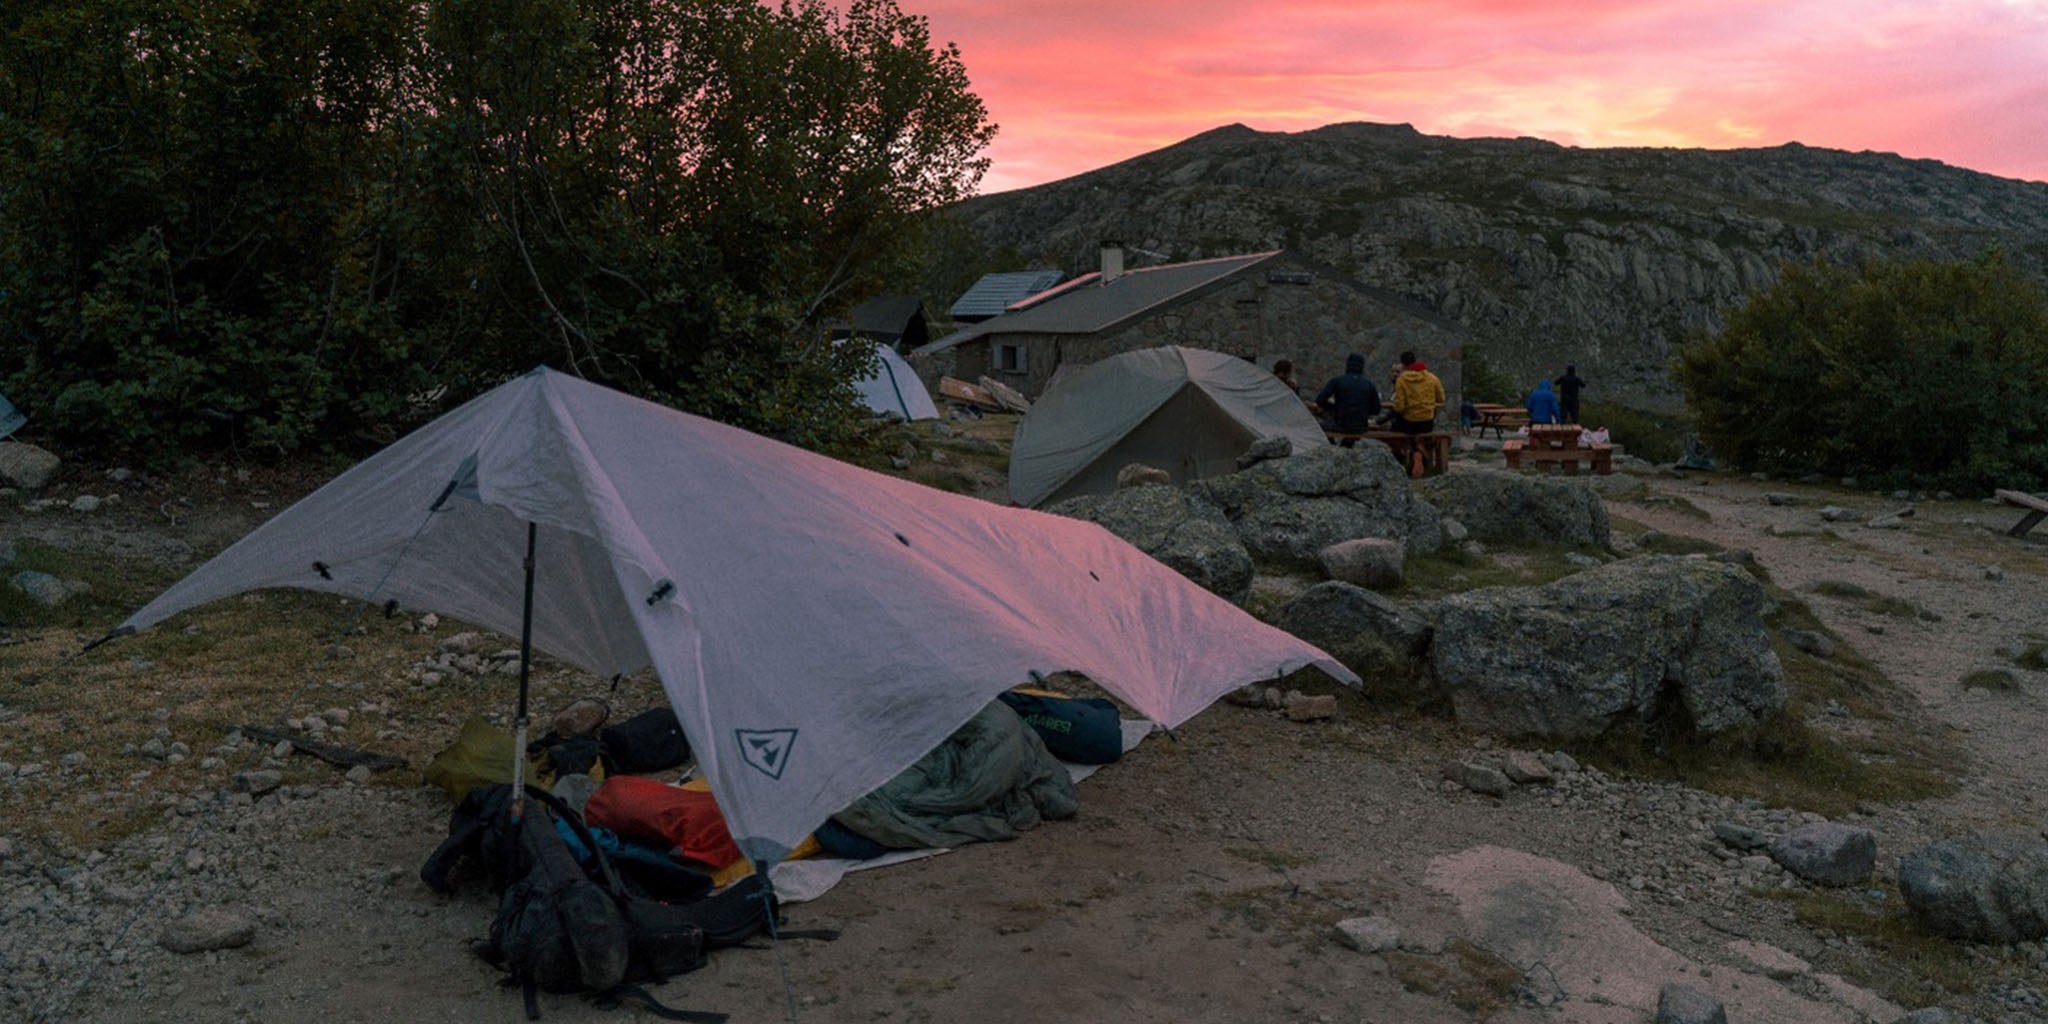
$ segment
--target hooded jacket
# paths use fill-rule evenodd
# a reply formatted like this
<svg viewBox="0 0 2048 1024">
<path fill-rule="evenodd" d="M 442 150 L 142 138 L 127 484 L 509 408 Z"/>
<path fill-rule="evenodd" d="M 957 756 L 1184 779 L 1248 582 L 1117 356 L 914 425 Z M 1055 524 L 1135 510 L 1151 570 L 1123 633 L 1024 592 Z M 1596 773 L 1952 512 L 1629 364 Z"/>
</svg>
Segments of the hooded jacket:
<svg viewBox="0 0 2048 1024">
<path fill-rule="evenodd" d="M 1531 424 L 1554 424 L 1560 420 L 1558 399 L 1547 379 L 1540 382 L 1527 399 L 1526 405 Z"/>
<path fill-rule="evenodd" d="M 1329 381 L 1317 395 L 1316 404 L 1332 410 L 1332 428 L 1341 433 L 1362 433 L 1367 429 L 1372 418 L 1379 413 L 1381 406 L 1380 396 L 1374 384 L 1364 376 L 1364 357 L 1354 353 L 1346 358 L 1346 373 Z"/>
<path fill-rule="evenodd" d="M 1439 379 L 1427 370 L 1425 362 L 1418 360 L 1409 365 L 1396 379 L 1392 405 L 1397 414 L 1408 422 L 1425 422 L 1434 419 L 1437 410 L 1446 403 L 1445 391 Z"/>
</svg>

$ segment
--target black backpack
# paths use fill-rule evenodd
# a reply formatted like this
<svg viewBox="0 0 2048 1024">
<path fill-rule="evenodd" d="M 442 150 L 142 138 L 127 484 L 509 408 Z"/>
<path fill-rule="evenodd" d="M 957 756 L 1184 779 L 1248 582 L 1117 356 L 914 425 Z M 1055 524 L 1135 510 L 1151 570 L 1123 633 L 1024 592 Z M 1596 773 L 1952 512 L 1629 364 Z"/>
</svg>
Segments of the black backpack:
<svg viewBox="0 0 2048 1024">
<path fill-rule="evenodd" d="M 615 726 L 605 728 L 598 734 L 607 773 L 643 774 L 661 771 L 683 765 L 691 757 L 691 749 L 673 709 L 668 706 L 645 711 Z"/>
<path fill-rule="evenodd" d="M 604 852 L 572 809 L 542 789 L 526 787 L 531 802 L 518 822 L 511 821 L 511 787 L 500 784 L 473 790 L 453 816 L 449 837 L 421 869 L 422 880 L 438 891 L 450 892 L 452 871 L 465 855 L 481 860 L 502 897 L 488 939 L 477 948 L 483 958 L 508 972 L 508 982 L 521 985 L 528 1019 L 539 1019 L 537 992 L 591 992 L 601 1005 L 615 1005 L 630 998 L 665 1019 L 715 1024 L 727 1015 L 670 1009 L 630 982 L 660 982 L 704 965 L 705 932 L 677 906 L 630 896 Z M 580 864 L 556 829 L 551 814 L 567 824 L 592 854 L 596 878 Z"/>
</svg>

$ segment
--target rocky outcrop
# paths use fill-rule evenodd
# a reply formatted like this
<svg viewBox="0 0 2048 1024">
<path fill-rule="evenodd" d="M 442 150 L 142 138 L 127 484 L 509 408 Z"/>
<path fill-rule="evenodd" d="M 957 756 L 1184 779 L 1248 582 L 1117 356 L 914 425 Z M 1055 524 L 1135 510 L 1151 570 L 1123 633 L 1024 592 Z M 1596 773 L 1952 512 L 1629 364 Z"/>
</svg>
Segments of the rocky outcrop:
<svg viewBox="0 0 2048 1024">
<path fill-rule="evenodd" d="M 1241 605 L 1250 594 L 1253 572 L 1252 559 L 1221 511 L 1201 497 L 1171 486 L 1145 485 L 1121 490 L 1109 496 L 1086 496 L 1059 503 L 1048 510 L 1058 514 L 1097 522 L 1144 552 L 1220 596 Z"/>
<path fill-rule="evenodd" d="M 1454 595 L 1438 603 L 1429 665 L 1462 723 L 1498 734 L 1580 737 L 1594 736 L 1617 724 L 1682 712 L 1697 731 L 1713 733 L 1756 724 L 1784 708 L 1786 683 L 1762 621 L 1771 602 L 1759 582 L 1736 567 L 1703 559 L 1647 557 L 1617 562 L 1538 587 L 1494 588 Z"/>
<path fill-rule="evenodd" d="M 1447 473 L 1417 482 L 1415 490 L 1444 516 L 1458 521 L 1472 537 L 1486 543 L 1532 543 L 1604 548 L 1610 544 L 1610 524 L 1604 501 L 1591 487 L 1577 481 L 1492 470 Z"/>
<path fill-rule="evenodd" d="M 2021 267 L 2039 275 L 2048 256 L 2048 187 L 1882 153 L 1851 153 L 1796 145 L 1744 150 L 1576 148 L 1530 139 L 1457 139 L 1420 134 L 1410 126 L 1350 123 L 1296 133 L 1220 129 L 1112 166 L 1049 184 L 976 198 L 954 208 L 979 240 L 1077 273 L 1095 268 L 1099 240 L 1113 237 L 1180 261 L 1283 247 L 1460 322 L 1498 366 L 1525 383 L 1575 361 L 1598 398 L 1651 406 L 1676 406 L 1668 376 L 1673 340 L 1686 328 L 1709 327 L 1788 264 L 1870 258 L 1965 258 L 1995 243 Z"/>
<path fill-rule="evenodd" d="M 1899 888 L 1917 925 L 1936 935 L 1978 942 L 2010 943 L 2048 938 L 2048 844 L 2016 841 L 1996 836 L 1972 836 L 1933 843 L 1907 855 L 1899 865 Z"/>
<path fill-rule="evenodd" d="M 1332 581 L 1318 584 L 1275 611 L 1272 621 L 1276 626 L 1321 648 L 1361 676 L 1363 691 L 1378 698 L 1407 701 L 1431 695 L 1435 691 L 1428 678 L 1427 656 L 1432 630 L 1426 617 L 1378 594 L 1349 583 Z"/>
<path fill-rule="evenodd" d="M 1317 566 L 1320 552 L 1332 544 L 1366 536 L 1400 541 L 1410 554 L 1431 552 L 1440 545 L 1442 532 L 1436 509 L 1413 495 L 1406 475 L 1385 446 L 1374 444 L 1354 448 L 1320 447 L 1286 458 L 1260 462 L 1238 473 L 1197 481 L 1187 486 L 1190 493 L 1200 495 L 1222 511 L 1253 558 L 1268 563 L 1307 568 Z"/>
</svg>

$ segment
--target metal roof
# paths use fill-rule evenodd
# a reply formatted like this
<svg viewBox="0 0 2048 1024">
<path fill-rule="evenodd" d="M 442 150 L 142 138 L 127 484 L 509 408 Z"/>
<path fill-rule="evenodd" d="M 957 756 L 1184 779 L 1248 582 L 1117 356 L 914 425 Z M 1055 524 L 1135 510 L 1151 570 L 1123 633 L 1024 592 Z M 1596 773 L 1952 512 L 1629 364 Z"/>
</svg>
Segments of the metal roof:
<svg viewBox="0 0 2048 1024">
<path fill-rule="evenodd" d="M 851 329 L 854 333 L 885 336 L 895 338 L 902 336 L 913 317 L 922 316 L 922 300 L 917 295 L 883 295 L 868 300 L 854 307 L 848 314 Z"/>
<path fill-rule="evenodd" d="M 1051 287 L 1059 282 L 1064 275 L 1059 270 L 1034 270 L 1032 271 L 992 273 L 985 275 L 950 307 L 949 314 L 957 322 L 1001 316 L 1010 304 Z"/>
<path fill-rule="evenodd" d="M 1205 287 L 1249 269 L 1280 254 L 1274 251 L 1129 270 L 1107 284 L 1095 284 L 1091 274 L 1059 289 L 1059 294 L 1037 298 L 1020 309 L 955 332 L 917 350 L 917 354 L 936 352 L 994 333 L 1092 334 L 1100 332 Z"/>
</svg>

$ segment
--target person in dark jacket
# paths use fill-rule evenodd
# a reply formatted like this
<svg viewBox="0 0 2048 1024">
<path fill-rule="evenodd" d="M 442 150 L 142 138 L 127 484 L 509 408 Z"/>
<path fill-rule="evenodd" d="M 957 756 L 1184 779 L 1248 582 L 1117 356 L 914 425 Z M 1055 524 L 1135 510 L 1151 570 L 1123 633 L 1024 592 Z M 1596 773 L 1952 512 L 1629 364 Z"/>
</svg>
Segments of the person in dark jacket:
<svg viewBox="0 0 2048 1024">
<path fill-rule="evenodd" d="M 1353 353 L 1347 356 L 1345 373 L 1328 381 L 1318 394 L 1313 404 L 1330 415 L 1330 430 L 1337 433 L 1356 434 L 1365 432 L 1381 407 L 1380 396 L 1374 384 L 1364 376 L 1364 355 Z M 1347 447 L 1353 446 L 1355 439 L 1346 439 L 1341 443 Z"/>
<path fill-rule="evenodd" d="M 1558 400 L 1548 379 L 1539 382 L 1535 390 L 1529 395 L 1525 404 L 1531 424 L 1554 424 L 1558 422 L 1559 411 Z"/>
<path fill-rule="evenodd" d="M 1560 422 L 1572 424 L 1580 424 L 1580 393 L 1586 382 L 1575 373 L 1575 365 L 1568 363 L 1565 374 L 1556 379 L 1556 390 L 1559 400 Z"/>
</svg>

